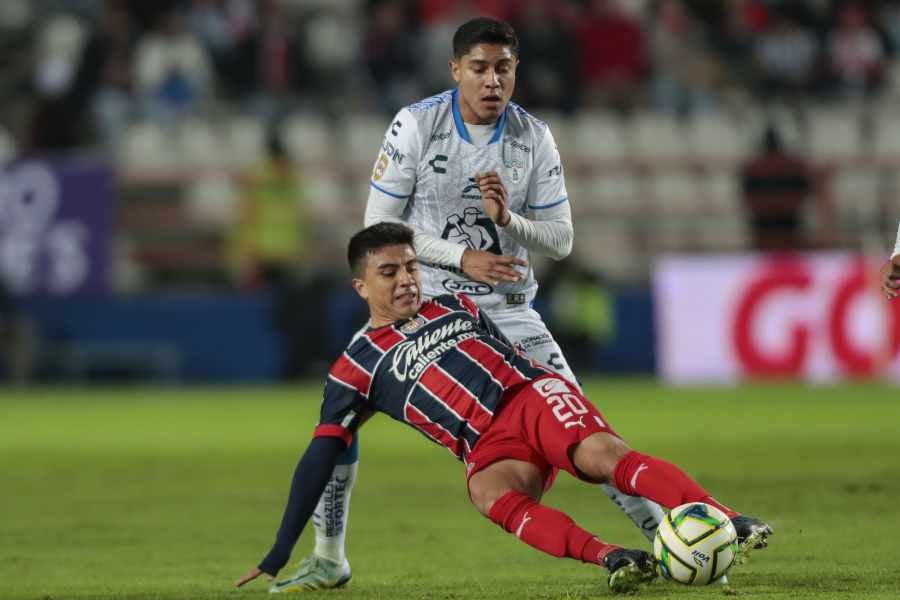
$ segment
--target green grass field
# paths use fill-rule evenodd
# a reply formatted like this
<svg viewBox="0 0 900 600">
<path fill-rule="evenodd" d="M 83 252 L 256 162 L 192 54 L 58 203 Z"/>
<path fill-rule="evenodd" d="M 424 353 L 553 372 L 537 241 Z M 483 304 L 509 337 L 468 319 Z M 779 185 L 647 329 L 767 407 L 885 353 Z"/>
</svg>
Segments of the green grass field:
<svg viewBox="0 0 900 600">
<path fill-rule="evenodd" d="M 0 600 L 92 598 L 166 599 L 262 598 L 267 592 L 262 580 L 235 591 L 231 582 L 259 561 L 272 542 L 296 460 L 306 446 L 317 414 L 319 385 L 277 388 L 166 389 L 50 389 L 0 394 Z M 751 598 L 900 598 L 900 401 L 895 389 L 876 386 L 807 387 L 773 386 L 674 391 L 646 381 L 592 381 L 587 387 L 588 394 L 633 447 L 676 461 L 723 501 L 766 519 L 777 529 L 770 548 L 732 571 L 730 595 Z M 468 505 L 462 466 L 416 433 L 381 416 L 363 428 L 361 472 L 353 498 L 348 546 L 354 577 L 347 589 L 325 593 L 327 598 L 444 599 L 524 598 L 569 600 L 608 596 L 602 569 L 539 554 L 479 515 Z M 644 539 L 598 490 L 563 475 L 544 502 L 567 511 L 584 527 L 611 541 L 637 547 Z M 645 598 L 713 598 L 727 594 L 720 586 L 697 589 L 660 581 L 641 592 Z M 312 535 L 309 527 L 293 553 L 296 562 L 310 549 Z"/>
</svg>

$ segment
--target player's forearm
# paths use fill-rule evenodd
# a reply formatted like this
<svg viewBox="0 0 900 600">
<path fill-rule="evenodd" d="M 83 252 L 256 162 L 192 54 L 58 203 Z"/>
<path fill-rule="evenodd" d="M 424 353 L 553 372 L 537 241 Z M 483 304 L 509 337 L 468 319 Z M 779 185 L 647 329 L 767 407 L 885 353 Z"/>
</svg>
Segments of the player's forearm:
<svg viewBox="0 0 900 600">
<path fill-rule="evenodd" d="M 510 213 L 510 220 L 503 230 L 520 245 L 532 252 L 558 260 L 567 257 L 572 249 L 574 234 L 573 227 L 570 220 L 565 219 L 541 221 L 534 221 L 514 213 Z"/>
<path fill-rule="evenodd" d="M 418 258 L 423 262 L 459 268 L 465 247 L 460 245 L 420 231 L 415 231 L 414 242 Z M 403 218 L 406 202 L 391 197 L 373 188 L 370 193 L 365 212 L 364 223 L 366 227 L 382 222 L 397 222 L 406 224 Z"/>
<path fill-rule="evenodd" d="M 457 268 L 461 268 L 461 260 L 466 247 L 416 230 L 414 238 L 416 253 L 419 259 L 424 262 Z"/>
<path fill-rule="evenodd" d="M 292 550 L 304 527 L 314 511 L 321 495 L 327 484 L 339 456 L 346 448 L 344 441 L 333 437 L 319 437 L 312 441 L 295 469 L 288 500 L 274 546 L 257 567 L 264 572 L 274 576 L 288 562 Z"/>
</svg>

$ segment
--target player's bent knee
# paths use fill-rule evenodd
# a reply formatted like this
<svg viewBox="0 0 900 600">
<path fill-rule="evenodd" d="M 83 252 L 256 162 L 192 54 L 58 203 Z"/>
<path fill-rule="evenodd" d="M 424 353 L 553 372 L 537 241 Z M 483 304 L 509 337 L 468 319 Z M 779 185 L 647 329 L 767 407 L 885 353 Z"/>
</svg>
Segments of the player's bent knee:
<svg viewBox="0 0 900 600">
<path fill-rule="evenodd" d="M 596 433 L 584 439 L 572 449 L 572 461 L 577 470 L 582 474 L 584 478 L 596 483 L 610 483 L 613 479 L 616 465 L 622 456 L 628 453 L 630 449 L 624 441 L 616 436 L 608 433 Z"/>
<path fill-rule="evenodd" d="M 510 491 L 517 491 L 527 495 L 536 501 L 540 500 L 543 490 L 544 480 L 541 471 L 533 465 L 522 461 L 512 460 L 504 460 L 493 464 L 471 476 L 468 482 L 468 489 L 471 502 L 480 513 L 489 517 L 494 503 Z"/>
<path fill-rule="evenodd" d="M 489 517 L 491 508 L 497 500 L 510 490 L 508 489 L 503 490 L 477 485 L 473 485 L 470 481 L 469 488 L 469 493 L 470 499 L 475 508 L 484 516 Z"/>
</svg>

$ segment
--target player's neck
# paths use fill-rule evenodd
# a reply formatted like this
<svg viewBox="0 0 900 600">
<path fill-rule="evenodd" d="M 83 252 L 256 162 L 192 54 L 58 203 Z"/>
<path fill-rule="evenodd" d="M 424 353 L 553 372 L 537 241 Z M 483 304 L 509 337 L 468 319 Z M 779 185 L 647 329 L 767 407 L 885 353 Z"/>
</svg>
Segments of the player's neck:
<svg viewBox="0 0 900 600">
<path fill-rule="evenodd" d="M 370 328 L 375 329 L 394 323 L 396 319 L 391 319 L 387 317 L 382 316 L 378 316 L 374 315 L 370 315 L 369 326 Z"/>
<path fill-rule="evenodd" d="M 459 113 L 465 125 L 469 126 L 474 125 L 479 125 L 479 126 L 496 124 L 498 120 L 490 121 L 486 121 L 480 118 L 460 96 L 458 103 Z"/>
</svg>

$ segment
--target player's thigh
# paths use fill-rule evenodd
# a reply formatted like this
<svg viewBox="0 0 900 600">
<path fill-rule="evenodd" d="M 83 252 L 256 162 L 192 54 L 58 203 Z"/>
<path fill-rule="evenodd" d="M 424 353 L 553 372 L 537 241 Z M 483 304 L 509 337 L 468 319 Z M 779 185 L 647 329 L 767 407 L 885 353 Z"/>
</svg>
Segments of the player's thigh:
<svg viewBox="0 0 900 600">
<path fill-rule="evenodd" d="M 528 356 L 537 362 L 553 369 L 565 378 L 577 384 L 577 380 L 568 363 L 561 349 L 537 311 L 527 308 L 527 309 L 508 311 L 499 311 L 491 316 L 505 336 L 512 342 L 519 345 Z"/>
<path fill-rule="evenodd" d="M 523 387 L 515 399 L 523 401 L 522 436 L 550 465 L 565 470 L 577 478 L 593 481 L 604 482 L 608 477 L 609 448 L 598 446 L 597 441 L 619 437 L 603 415 L 572 383 L 551 375 L 546 375 Z M 582 453 L 581 467 L 591 467 L 587 469 L 580 468 L 573 460 L 575 453 L 583 443 L 586 450 L 595 452 Z"/>
</svg>

